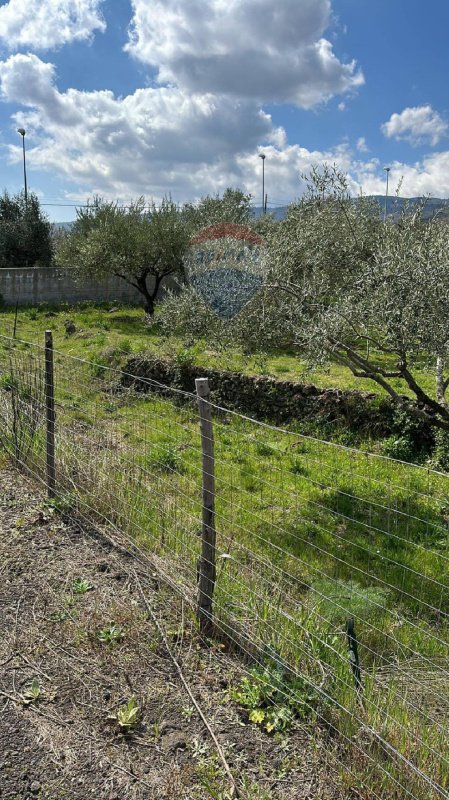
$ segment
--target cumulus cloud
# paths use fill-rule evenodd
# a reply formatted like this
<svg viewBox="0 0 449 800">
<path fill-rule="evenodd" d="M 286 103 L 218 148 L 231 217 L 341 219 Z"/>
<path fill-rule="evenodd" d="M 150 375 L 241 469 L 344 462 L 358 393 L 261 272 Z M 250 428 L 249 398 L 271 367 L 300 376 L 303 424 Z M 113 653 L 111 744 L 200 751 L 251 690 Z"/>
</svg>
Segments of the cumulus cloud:
<svg viewBox="0 0 449 800">
<path fill-rule="evenodd" d="M 354 153 L 346 143 L 326 151 L 310 150 L 295 144 L 279 148 L 274 145 L 263 148 L 266 155 L 265 168 L 265 185 L 270 200 L 285 203 L 303 193 L 304 185 L 299 178 L 300 174 L 307 174 L 313 165 L 319 165 L 323 163 L 334 164 L 347 175 L 350 193 L 356 196 L 362 191 L 365 195 L 384 195 L 386 182 L 382 163 L 376 158 L 362 158 Z M 394 193 L 398 186 L 402 197 L 423 197 L 429 195 L 433 197 L 444 198 L 449 197 L 449 150 L 427 155 L 421 160 L 411 164 L 398 161 L 392 162 L 389 177 L 390 193 Z M 246 187 L 257 199 L 260 194 L 260 166 L 253 154 L 237 156 Z"/>
<path fill-rule="evenodd" d="M 429 143 L 433 146 L 437 145 L 443 137 L 447 134 L 449 126 L 438 112 L 434 111 L 431 105 L 426 105 L 422 106 L 405 108 L 401 113 L 394 113 L 387 122 L 380 127 L 386 137 L 398 140 L 404 140 L 409 142 L 415 146 L 425 143 Z"/>
<path fill-rule="evenodd" d="M 264 142 L 266 161 L 266 184 L 270 200 L 283 202 L 301 193 L 300 173 L 308 171 L 312 165 L 326 160 L 348 171 L 351 163 L 348 147 L 344 146 L 325 152 L 308 150 L 288 143 L 284 129 L 274 125 L 270 116 L 259 109 L 256 103 L 242 103 L 228 95 L 194 94 L 175 87 L 148 87 L 121 98 L 108 91 L 83 92 L 73 89 L 61 93 L 57 88 L 55 67 L 33 55 L 16 54 L 0 64 L 0 90 L 4 99 L 24 105 L 28 110 L 14 114 L 15 126 L 23 125 L 27 130 L 29 168 L 48 170 L 61 176 L 89 194 L 97 193 L 110 197 L 124 199 L 143 194 L 159 199 L 170 190 L 178 201 L 200 197 L 209 192 L 218 192 L 230 185 L 238 185 L 259 198 L 261 185 L 260 143 Z M 20 145 L 11 145 L 10 158 L 19 162 L 22 156 Z"/>
<path fill-rule="evenodd" d="M 144 194 L 159 199 L 169 191 L 177 201 L 197 198 L 209 192 L 218 192 L 230 185 L 240 186 L 258 199 L 261 192 L 261 142 L 265 156 L 265 185 L 270 202 L 283 204 L 303 193 L 300 175 L 321 162 L 334 163 L 348 175 L 352 192 L 383 194 L 385 187 L 385 175 L 378 159 L 364 157 L 363 149 L 356 154 L 347 143 L 325 151 L 309 149 L 288 143 L 284 128 L 274 126 L 271 116 L 261 110 L 256 102 L 248 101 L 244 104 L 230 94 L 192 93 L 183 88 L 168 86 L 142 88 L 124 97 L 117 97 L 110 91 L 85 92 L 71 89 L 62 93 L 58 88 L 55 67 L 32 54 L 17 54 L 0 63 L 0 92 L 4 100 L 24 106 L 25 110 L 14 115 L 14 128 L 23 125 L 27 131 L 29 168 L 45 170 L 62 177 L 73 186 L 79 187 L 78 197 L 96 193 L 124 200 Z M 428 194 L 443 197 L 449 195 L 449 151 L 429 155 L 414 164 L 392 163 L 390 177 L 392 191 L 402 178 L 401 195 L 408 196 Z M 10 158 L 20 163 L 22 154 L 19 143 L 9 147 Z"/>
<path fill-rule="evenodd" d="M 0 42 L 6 49 L 11 50 L 27 47 L 45 50 L 63 45 L 72 41 L 89 39 L 95 31 L 104 31 L 106 26 L 100 10 L 103 0 L 43 0 L 10 0 L 0 7 Z"/>
<path fill-rule="evenodd" d="M 284 0 L 275 4 L 270 0 L 151 0 L 131 0 L 134 12 L 130 30 L 130 40 L 126 49 L 139 60 L 157 68 L 159 82 L 177 85 L 193 92 L 228 94 L 260 101 L 291 102 L 307 109 L 327 100 L 335 94 L 353 92 L 365 81 L 355 62 L 343 63 L 336 57 L 330 42 L 323 36 L 331 21 L 331 0 Z"/>
<path fill-rule="evenodd" d="M 109 91 L 84 92 L 73 89 L 60 93 L 55 84 L 55 68 L 32 54 L 16 54 L 0 64 L 0 90 L 4 99 L 27 106 L 29 110 L 14 116 L 15 122 L 26 127 L 28 136 L 28 160 L 31 167 L 46 169 L 60 174 L 90 191 L 121 197 L 142 194 L 161 196 L 169 190 L 189 196 L 223 188 L 230 182 L 239 182 L 240 176 L 235 157 L 236 152 L 255 151 L 260 141 L 283 141 L 282 131 L 273 127 L 271 118 L 254 103 L 243 106 L 233 98 L 208 94 L 191 94 L 175 87 L 144 88 L 122 98 Z M 10 154 L 13 159 L 20 157 L 20 149 L 11 145 Z"/>
<path fill-rule="evenodd" d="M 428 195 L 434 197 L 445 198 L 449 196 L 449 150 L 427 155 L 421 160 L 411 164 L 395 161 L 390 164 L 389 184 L 392 192 L 399 185 L 401 197 L 420 197 Z M 367 194 L 383 194 L 385 190 L 385 177 L 381 168 L 370 172 L 366 168 L 365 163 L 359 163 L 357 169 L 357 176 Z"/>
</svg>

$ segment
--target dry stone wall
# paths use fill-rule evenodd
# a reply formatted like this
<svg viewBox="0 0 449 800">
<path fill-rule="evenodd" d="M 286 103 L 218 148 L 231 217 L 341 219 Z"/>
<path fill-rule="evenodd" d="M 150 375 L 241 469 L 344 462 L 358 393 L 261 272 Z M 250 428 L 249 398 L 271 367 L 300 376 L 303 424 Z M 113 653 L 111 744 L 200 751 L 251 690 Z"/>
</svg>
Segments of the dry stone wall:
<svg viewBox="0 0 449 800">
<path fill-rule="evenodd" d="M 163 393 L 163 389 L 157 385 L 170 386 L 189 392 L 195 392 L 195 377 L 209 377 L 212 402 L 230 409 L 279 424 L 300 420 L 318 421 L 333 427 L 344 427 L 378 437 L 388 436 L 391 432 L 392 406 L 389 400 L 381 398 L 374 394 L 357 391 L 343 391 L 336 389 L 320 389 L 313 385 L 296 383 L 263 376 L 253 376 L 177 363 L 148 356 L 130 358 L 126 365 L 122 383 L 142 391 L 155 391 Z"/>
</svg>

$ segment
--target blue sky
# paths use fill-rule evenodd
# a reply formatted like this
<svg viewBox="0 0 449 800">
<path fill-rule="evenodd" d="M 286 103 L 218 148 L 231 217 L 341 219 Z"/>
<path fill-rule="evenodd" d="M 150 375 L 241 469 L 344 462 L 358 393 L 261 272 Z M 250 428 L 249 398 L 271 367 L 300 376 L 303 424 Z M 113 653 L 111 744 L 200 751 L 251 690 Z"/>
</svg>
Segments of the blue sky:
<svg viewBox="0 0 449 800">
<path fill-rule="evenodd" d="M 78 0 L 75 8 L 72 0 L 0 0 L 0 188 L 14 192 L 22 188 L 21 142 L 16 127 L 25 127 L 29 186 L 40 195 L 46 209 L 52 219 L 73 219 L 74 205 L 97 193 L 124 202 L 142 194 L 157 200 L 167 193 L 180 202 L 223 190 L 227 185 L 240 186 L 260 201 L 262 151 L 266 154 L 266 187 L 270 204 L 285 203 L 302 193 L 301 172 L 322 161 L 335 162 L 348 174 L 352 192 L 383 193 L 386 164 L 391 167 L 391 186 L 402 180 L 401 194 L 449 197 L 449 112 L 447 96 L 449 5 L 446 0 L 311 0 Z"/>
</svg>

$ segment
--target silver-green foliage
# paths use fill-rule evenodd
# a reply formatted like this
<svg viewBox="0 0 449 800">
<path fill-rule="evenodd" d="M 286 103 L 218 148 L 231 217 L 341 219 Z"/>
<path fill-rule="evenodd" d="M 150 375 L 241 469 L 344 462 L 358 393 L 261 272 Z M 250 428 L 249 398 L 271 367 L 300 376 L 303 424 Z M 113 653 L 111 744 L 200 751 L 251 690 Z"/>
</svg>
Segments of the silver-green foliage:
<svg viewBox="0 0 449 800">
<path fill-rule="evenodd" d="M 162 279 L 170 275 L 181 274 L 183 256 L 189 240 L 189 229 L 177 207 L 170 199 L 165 198 L 158 207 L 153 203 L 146 207 L 144 198 L 140 198 L 127 208 L 99 200 L 77 211 L 77 220 L 71 232 L 60 241 L 57 256 L 58 264 L 76 268 L 82 273 L 101 278 L 113 274 L 135 287 L 143 296 L 147 313 L 153 313 L 155 301 Z"/>
<path fill-rule="evenodd" d="M 252 220 L 251 195 L 245 194 L 241 190 L 228 187 L 221 196 L 217 194 L 213 196 L 209 195 L 205 196 L 196 204 L 188 203 L 184 205 L 182 213 L 185 220 L 192 232 L 198 231 L 209 226 L 222 223 L 250 224 Z"/>
<path fill-rule="evenodd" d="M 279 227 L 270 280 L 275 285 L 284 310 L 279 313 L 277 324 L 281 330 L 288 315 L 293 324 L 296 345 L 316 363 L 331 359 L 347 367 L 358 377 L 369 378 L 376 382 L 399 404 L 438 427 L 449 429 L 449 412 L 446 407 L 445 394 L 449 381 L 444 369 L 449 353 L 449 227 L 437 217 L 423 223 L 420 208 L 404 213 L 399 220 L 380 221 L 379 213 L 363 199 L 355 202 L 348 196 L 345 179 L 335 170 L 326 169 L 321 173 L 311 174 L 311 194 L 288 214 L 285 225 Z M 425 361 L 440 366 L 438 401 L 427 392 L 414 371 Z M 397 387 L 398 380 L 414 394 L 418 404 L 412 404 Z"/>
</svg>

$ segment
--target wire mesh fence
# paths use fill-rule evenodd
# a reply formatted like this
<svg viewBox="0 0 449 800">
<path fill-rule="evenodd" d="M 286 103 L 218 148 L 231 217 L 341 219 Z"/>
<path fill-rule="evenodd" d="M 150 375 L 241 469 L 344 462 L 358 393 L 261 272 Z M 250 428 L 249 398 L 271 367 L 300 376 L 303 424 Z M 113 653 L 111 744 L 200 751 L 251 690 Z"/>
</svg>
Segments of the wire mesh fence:
<svg viewBox="0 0 449 800">
<path fill-rule="evenodd" d="M 449 720 L 449 523 L 448 476 L 429 469 L 318 440 L 249 419 L 196 396 L 113 368 L 66 355 L 51 348 L 0 336 L 0 443 L 17 465 L 49 487 L 55 506 L 89 525 L 112 525 L 124 538 L 147 551 L 177 589 L 210 623 L 206 631 L 236 646 L 248 659 L 247 678 L 234 694 L 252 721 L 270 732 L 283 732 L 298 718 L 311 721 L 338 740 L 346 783 L 363 797 L 449 798 L 449 756 L 447 744 Z M 50 405 L 49 350 L 53 359 L 54 407 Z M 49 446 L 54 449 L 54 473 Z"/>
</svg>

